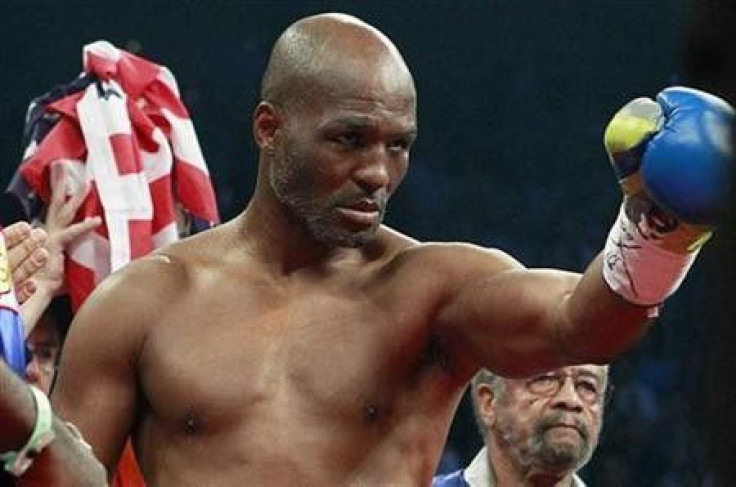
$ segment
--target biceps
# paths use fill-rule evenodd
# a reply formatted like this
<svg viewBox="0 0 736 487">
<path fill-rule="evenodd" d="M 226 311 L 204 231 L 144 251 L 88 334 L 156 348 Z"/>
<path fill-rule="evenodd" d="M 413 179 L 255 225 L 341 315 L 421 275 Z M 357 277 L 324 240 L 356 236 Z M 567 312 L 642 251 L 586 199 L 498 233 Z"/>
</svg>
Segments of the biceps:
<svg viewBox="0 0 736 487">
<path fill-rule="evenodd" d="M 505 375 L 525 375 L 556 366 L 560 360 L 558 334 L 565 320 L 566 301 L 580 277 L 576 274 L 557 271 L 524 269 L 505 272 L 491 278 L 466 284 L 448 305 L 443 321 L 446 332 L 455 335 L 450 341 L 457 344 L 458 353 L 475 368 L 485 367 Z"/>
</svg>

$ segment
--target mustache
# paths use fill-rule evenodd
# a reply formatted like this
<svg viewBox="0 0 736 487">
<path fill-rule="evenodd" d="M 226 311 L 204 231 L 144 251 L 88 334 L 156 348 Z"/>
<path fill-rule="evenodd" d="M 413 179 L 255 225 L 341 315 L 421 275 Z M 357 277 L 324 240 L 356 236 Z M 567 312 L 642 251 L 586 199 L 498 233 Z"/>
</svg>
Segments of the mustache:
<svg viewBox="0 0 736 487">
<path fill-rule="evenodd" d="M 558 411 L 542 418 L 537 423 L 537 430 L 543 433 L 552 428 L 562 425 L 573 428 L 578 431 L 581 437 L 585 442 L 589 441 L 590 434 L 588 429 L 584 422 L 580 418 Z"/>
</svg>

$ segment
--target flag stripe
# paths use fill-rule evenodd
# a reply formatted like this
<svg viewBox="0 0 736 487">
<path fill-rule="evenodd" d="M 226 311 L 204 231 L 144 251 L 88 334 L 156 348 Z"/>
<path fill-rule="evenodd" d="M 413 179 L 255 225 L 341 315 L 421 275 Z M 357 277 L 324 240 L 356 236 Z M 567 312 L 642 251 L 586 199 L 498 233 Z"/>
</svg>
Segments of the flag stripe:
<svg viewBox="0 0 736 487">
<path fill-rule="evenodd" d="M 84 73 L 77 80 L 34 101 L 30 108 L 26 131 L 32 137 L 27 142 L 27 154 L 19 169 L 22 178 L 33 194 L 17 194 L 22 200 L 38 196 L 48 204 L 50 196 L 49 180 L 52 167 L 57 167 L 76 188 L 85 181 L 89 183 L 89 193 L 74 220 L 78 221 L 91 216 L 102 216 L 104 225 L 73 244 L 68 252 L 67 281 L 75 311 L 103 278 L 128 262 L 178 238 L 176 207 L 191 215 L 197 229 L 214 225 L 219 221 L 215 197 L 206 164 L 188 111 L 180 99 L 175 78 L 167 68 L 117 48 L 102 40 L 84 47 Z"/>
</svg>

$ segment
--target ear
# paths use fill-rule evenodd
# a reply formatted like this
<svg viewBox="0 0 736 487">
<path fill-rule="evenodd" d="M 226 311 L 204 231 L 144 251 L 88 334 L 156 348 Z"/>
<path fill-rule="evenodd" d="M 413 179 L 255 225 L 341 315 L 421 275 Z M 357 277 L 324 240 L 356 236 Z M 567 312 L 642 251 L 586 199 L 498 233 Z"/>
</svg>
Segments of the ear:
<svg viewBox="0 0 736 487">
<path fill-rule="evenodd" d="M 477 386 L 475 391 L 477 404 L 478 414 L 481 420 L 487 427 L 492 425 L 495 421 L 495 413 L 496 403 L 498 399 L 494 395 L 493 389 L 487 384 L 482 383 Z"/>
<path fill-rule="evenodd" d="M 253 117 L 253 136 L 256 143 L 260 150 L 266 152 L 272 152 L 274 149 L 274 140 L 277 132 L 281 124 L 281 118 L 275 107 L 271 104 L 267 102 L 261 102 L 255 109 Z"/>
</svg>

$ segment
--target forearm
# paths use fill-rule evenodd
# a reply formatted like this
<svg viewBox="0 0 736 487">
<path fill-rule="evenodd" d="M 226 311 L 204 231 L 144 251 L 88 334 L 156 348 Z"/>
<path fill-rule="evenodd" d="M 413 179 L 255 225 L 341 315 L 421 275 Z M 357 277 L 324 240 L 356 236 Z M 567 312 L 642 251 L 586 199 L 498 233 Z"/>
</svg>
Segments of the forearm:
<svg viewBox="0 0 736 487">
<path fill-rule="evenodd" d="M 53 421 L 54 438 L 34 461 L 30 468 L 15 481 L 18 486 L 37 486 L 52 487 L 56 486 L 95 487 L 106 485 L 106 476 L 104 468 L 94 457 L 90 449 L 74 435 L 64 422 L 54 416 Z M 36 406 L 28 385 L 15 376 L 4 363 L 0 361 L 0 435 L 0 452 L 17 451 L 29 440 L 36 421 Z"/>
<path fill-rule="evenodd" d="M 27 441 L 31 434 L 35 420 L 35 409 L 34 400 L 27 385 L 10 370 L 4 362 L 0 359 L 0 429 L 2 433 L 0 437 L 0 452 L 17 449 Z"/>
<path fill-rule="evenodd" d="M 643 306 L 631 303 L 612 291 L 603 278 L 603 258 L 601 254 L 592 261 L 581 278 L 574 290 L 564 302 L 561 323 L 558 335 L 560 348 L 567 357 L 576 361 L 601 363 L 610 361 L 615 356 L 635 343 L 646 331 L 657 311 L 657 306 Z"/>
<path fill-rule="evenodd" d="M 102 465 L 93 455 L 90 449 L 72 433 L 63 421 L 55 418 L 54 426 L 55 440 L 42 452 L 28 471 L 15 482 L 17 487 L 48 487 L 74 485 L 76 487 L 98 487 L 107 485 L 106 472 Z"/>
<path fill-rule="evenodd" d="M 20 310 L 25 330 L 26 337 L 30 334 L 38 322 L 40 318 L 53 299 L 53 293 L 43 287 L 41 287 L 22 304 L 20 306 Z"/>
<path fill-rule="evenodd" d="M 659 306 L 677 291 L 695 260 L 701 246 L 707 241 L 722 215 L 730 189 L 733 150 L 728 134 L 734 120 L 734 111 L 725 101 L 701 91 L 680 87 L 670 87 L 660 92 L 654 100 L 642 97 L 629 102 L 616 113 L 607 126 L 604 137 L 605 147 L 624 195 L 623 203 L 607 237 L 602 254 L 591 264 L 563 307 L 559 341 L 573 357 L 584 356 L 583 351 L 602 357 L 611 357 L 625 349 L 642 335 L 650 318 L 656 315 Z"/>
</svg>

